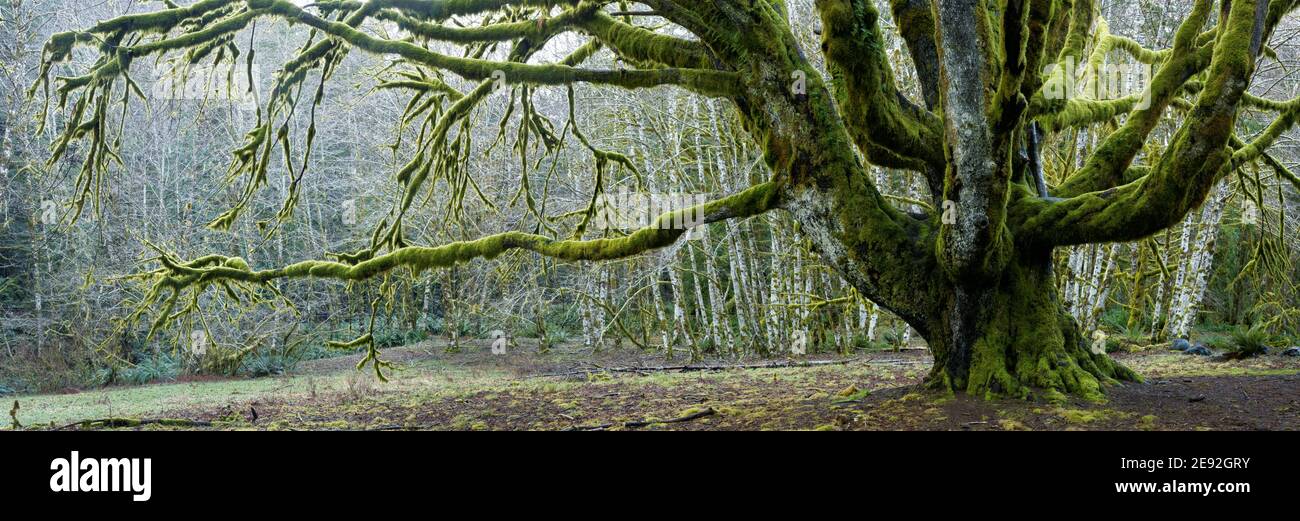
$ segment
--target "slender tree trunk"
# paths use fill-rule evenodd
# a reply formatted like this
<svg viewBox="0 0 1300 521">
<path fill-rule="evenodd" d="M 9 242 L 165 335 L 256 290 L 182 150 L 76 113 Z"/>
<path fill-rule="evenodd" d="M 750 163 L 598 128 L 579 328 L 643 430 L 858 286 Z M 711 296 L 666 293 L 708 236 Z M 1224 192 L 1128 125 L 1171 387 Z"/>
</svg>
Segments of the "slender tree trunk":
<svg viewBox="0 0 1300 521">
<path fill-rule="evenodd" d="M 672 321 L 673 325 L 672 340 L 673 345 L 677 346 L 686 343 L 693 360 L 698 360 L 698 347 L 693 336 L 687 316 L 687 298 L 685 292 L 685 286 L 682 281 L 681 270 L 683 265 L 680 260 L 680 247 L 669 258 L 669 263 L 667 268 L 672 294 Z"/>
<path fill-rule="evenodd" d="M 584 348 L 594 352 L 596 349 L 594 326 L 594 306 L 592 302 L 594 295 L 593 293 L 594 285 L 589 279 L 583 288 L 584 295 L 579 298 L 579 308 L 581 317 L 583 341 Z M 590 272 L 595 269 L 588 269 L 588 276 L 590 276 Z"/>
<path fill-rule="evenodd" d="M 1176 337 L 1185 337 L 1189 334 L 1194 321 L 1210 275 L 1213 271 L 1214 252 L 1227 199 L 1230 194 L 1228 183 L 1225 179 L 1220 184 L 1212 200 L 1207 203 L 1203 210 L 1195 247 L 1191 257 L 1187 280 L 1180 298 L 1179 311 L 1171 323 L 1171 334 Z"/>
</svg>

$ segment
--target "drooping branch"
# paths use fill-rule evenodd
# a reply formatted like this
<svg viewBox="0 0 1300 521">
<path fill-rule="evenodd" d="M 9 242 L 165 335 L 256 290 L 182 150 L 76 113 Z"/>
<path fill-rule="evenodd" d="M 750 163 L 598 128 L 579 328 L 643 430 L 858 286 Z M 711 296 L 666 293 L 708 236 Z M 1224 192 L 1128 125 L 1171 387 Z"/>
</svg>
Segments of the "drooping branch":
<svg viewBox="0 0 1300 521">
<path fill-rule="evenodd" d="M 397 54 L 410 64 L 450 72 L 485 83 L 527 85 L 569 85 L 580 82 L 605 84 L 628 88 L 675 85 L 711 95 L 734 95 L 737 76 L 715 70 L 701 59 L 703 46 L 659 35 L 614 20 L 599 11 L 600 2 L 468 1 L 426 2 L 379 0 L 368 2 L 324 2 L 313 5 L 323 13 L 338 13 L 341 22 L 310 14 L 287 0 L 212 0 L 191 6 L 109 20 L 87 32 L 58 34 L 47 46 L 45 69 L 67 58 L 76 45 L 106 39 L 110 42 L 131 41 L 132 45 L 104 44 L 101 58 L 87 75 L 59 79 L 60 108 L 72 93 L 81 92 L 70 125 L 52 150 L 51 163 L 59 159 L 72 141 L 88 137 L 93 145 L 79 177 L 75 206 L 78 216 L 86 200 L 97 192 L 110 163 L 117 162 L 105 116 L 111 90 L 119 79 L 143 98 L 129 74 L 132 61 L 141 57 L 185 50 L 188 62 L 198 62 L 213 46 L 230 46 L 234 55 L 232 36 L 259 18 L 273 17 L 307 25 L 329 37 L 304 48 L 281 68 L 259 124 L 247 134 L 245 144 L 237 150 L 227 179 L 244 179 L 239 201 L 209 224 L 221 230 L 232 225 L 265 181 L 277 144 L 289 160 L 287 126 L 299 98 L 291 92 L 300 88 L 308 73 L 319 68 L 324 80 L 350 47 L 378 54 Z M 577 28 L 580 22 L 591 22 L 608 39 L 624 47 L 623 52 L 644 53 L 655 59 L 707 65 L 709 69 L 661 68 L 650 70 L 592 70 L 576 66 L 598 47 L 582 46 L 583 58 L 550 64 L 530 64 L 526 58 L 555 34 Z M 420 36 L 475 43 L 508 39 L 515 40 L 517 60 L 497 61 L 443 55 L 407 42 L 378 38 L 360 30 L 362 22 L 375 16 L 400 24 Z M 556 17 L 513 23 L 499 23 L 471 29 L 445 27 L 425 22 L 508 7 L 556 5 L 572 6 Z M 422 112 L 443 95 L 462 107 L 440 121 L 453 124 L 484 96 L 467 101 L 439 79 L 416 76 L 403 85 L 421 92 L 434 92 L 417 112 Z M 291 215 L 301 179 L 311 155 L 310 137 L 299 169 L 293 168 L 293 182 L 277 221 Z M 162 34 L 156 39 L 125 39 L 140 32 Z M 689 44 L 680 55 L 664 50 L 680 43 Z M 533 125 L 537 114 L 529 113 L 530 128 L 545 133 L 544 124 Z M 400 226 L 393 226 L 390 233 L 400 234 Z M 253 53 L 247 53 L 250 72 Z M 439 125 L 443 136 L 449 125 Z M 320 104 L 319 92 L 312 104 Z"/>
<path fill-rule="evenodd" d="M 709 69 L 713 68 L 707 49 L 698 43 L 656 33 L 647 29 L 621 22 L 599 9 L 599 2 L 583 2 L 554 16 L 513 22 L 504 22 L 472 27 L 459 27 L 438 23 L 422 22 L 404 14 L 398 9 L 380 11 L 374 17 L 396 23 L 398 27 L 420 38 L 453 43 L 501 42 L 527 37 L 540 41 L 543 35 L 577 29 L 588 31 L 619 53 L 641 61 L 649 61 L 671 67 Z"/>
<path fill-rule="evenodd" d="M 253 270 L 242 259 L 211 254 L 184 264 L 165 253 L 157 259 L 164 267 L 137 277 L 154 278 L 154 289 L 140 305 L 141 311 L 157 303 L 166 289 L 174 295 L 189 289 L 202 290 L 213 285 L 236 283 L 263 285 L 279 279 L 312 277 L 351 281 L 371 279 L 402 267 L 418 272 L 429 269 L 444 268 L 476 259 L 493 259 L 511 250 L 519 249 L 566 261 L 595 261 L 625 258 L 671 245 L 692 228 L 724 220 L 754 216 L 776 208 L 780 205 L 779 195 L 771 183 L 765 183 L 731 196 L 690 208 L 676 210 L 661 215 L 651 224 L 624 237 L 589 240 L 556 240 L 538 235 L 519 232 L 507 232 L 475 240 L 434 247 L 409 246 L 363 260 L 337 254 L 339 261 L 306 261 L 275 269 Z"/>
<path fill-rule="evenodd" d="M 377 38 L 342 23 L 327 21 L 305 11 L 287 0 L 250 0 L 250 6 L 269 8 L 272 13 L 292 21 L 298 21 L 344 41 L 355 47 L 376 54 L 395 54 L 411 61 L 454 73 L 468 80 L 485 80 L 503 74 L 509 82 L 542 85 L 565 85 L 579 82 L 612 85 L 627 88 L 642 88 L 663 85 L 677 85 L 709 96 L 726 96 L 735 94 L 737 80 L 734 74 L 712 70 L 674 68 L 654 70 L 603 70 L 583 69 L 562 65 L 539 65 L 519 63 L 508 63 L 443 55 L 406 42 Z"/>
<path fill-rule="evenodd" d="M 527 37 L 537 39 L 541 36 L 573 28 L 584 19 L 590 17 L 595 8 L 590 4 L 583 8 L 575 8 L 566 10 L 555 16 L 536 20 L 527 19 L 513 22 L 500 22 L 477 26 L 466 27 L 424 22 L 410 17 L 395 9 L 380 11 L 375 14 L 374 18 L 392 22 L 399 28 L 421 39 L 460 44 L 509 41 Z"/>
<path fill-rule="evenodd" d="M 188 23 L 198 25 L 215 18 L 225 10 L 235 9 L 247 3 L 253 9 L 268 7 L 265 2 L 250 2 L 246 0 L 202 0 L 188 7 L 174 7 L 154 12 L 126 15 L 103 21 L 84 31 L 67 32 L 54 35 L 47 46 L 47 53 L 52 53 L 52 62 L 57 63 L 67 58 L 75 45 L 94 43 L 100 41 L 96 36 L 120 35 L 130 33 L 167 33 Z M 553 5 L 576 5 L 579 0 L 436 0 L 430 1 L 394 0 L 341 1 L 323 0 L 312 4 L 323 11 L 361 13 L 366 16 L 384 9 L 396 9 L 421 19 L 441 21 L 457 15 L 473 15 L 510 6 L 549 7 Z"/>
<path fill-rule="evenodd" d="M 221 280 L 262 283 L 278 279 L 311 277 L 353 281 L 368 279 L 400 267 L 407 267 L 417 272 L 433 268 L 443 268 L 479 258 L 491 260 L 510 250 L 521 249 L 564 261 L 596 261 L 626 258 L 670 245 L 694 227 L 730 219 L 758 215 L 776 207 L 777 200 L 771 184 L 762 184 L 736 195 L 694 208 L 677 210 L 660 216 L 653 224 L 622 238 L 586 240 L 558 240 L 520 232 L 507 232 L 468 242 L 459 242 L 437 247 L 406 247 L 354 264 L 330 261 L 306 261 L 278 269 L 255 271 L 224 265 L 193 269 L 182 266 L 168 266 L 174 277 L 169 285 L 180 286 L 209 283 Z"/>
<path fill-rule="evenodd" d="M 574 7 L 581 0 L 320 0 L 312 4 L 325 9 L 347 11 L 355 11 L 363 8 L 378 9 L 396 9 L 418 20 L 439 22 L 447 20 L 454 16 L 470 16 L 499 10 L 510 7 L 520 7 L 549 8 L 556 6 Z"/>
<path fill-rule="evenodd" d="M 676 85 L 709 95 L 729 95 L 735 92 L 735 77 L 731 74 L 714 70 L 678 68 L 655 70 L 602 70 L 582 69 L 564 65 L 540 65 L 500 62 L 442 55 L 406 42 L 378 38 L 355 29 L 356 23 L 328 21 L 307 12 L 287 0 L 248 0 L 249 9 L 203 29 L 172 38 L 124 48 L 88 75 L 65 79 L 61 91 L 68 92 L 84 86 L 93 80 L 114 77 L 125 72 L 132 59 L 173 50 L 189 48 L 239 30 L 258 17 L 273 15 L 291 21 L 301 22 L 358 48 L 377 54 L 392 54 L 439 69 L 447 70 L 470 80 L 484 80 L 503 73 L 510 82 L 544 85 L 563 85 L 580 82 L 606 84 L 629 88 Z M 486 41 L 532 35 L 531 29 L 522 29 L 514 24 L 481 28 L 481 33 L 458 33 L 467 41 Z M 67 32 L 52 39 L 47 47 L 51 63 L 65 60 L 76 42 L 92 41 Z M 116 30 L 128 31 L 142 24 L 150 29 L 161 29 L 161 22 L 154 18 L 146 18 L 147 22 L 108 24 Z M 592 13 L 574 10 L 557 22 L 562 27 Z M 318 52 L 299 58 L 304 62 L 320 56 Z M 158 14 L 169 14 L 161 20 L 172 20 L 181 15 L 171 16 L 170 10 Z M 380 4 L 363 4 L 371 13 Z M 424 28 L 425 34 L 433 30 L 426 26 L 411 26 Z M 449 38 L 448 34 L 438 33 L 444 38 Z M 528 21 L 527 26 L 536 27 Z"/>
</svg>

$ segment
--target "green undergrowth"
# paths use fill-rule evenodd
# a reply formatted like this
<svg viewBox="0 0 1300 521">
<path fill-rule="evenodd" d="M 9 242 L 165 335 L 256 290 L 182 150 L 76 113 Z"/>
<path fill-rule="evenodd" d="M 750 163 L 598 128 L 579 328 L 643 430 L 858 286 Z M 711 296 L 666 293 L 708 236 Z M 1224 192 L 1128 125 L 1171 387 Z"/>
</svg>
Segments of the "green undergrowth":
<svg viewBox="0 0 1300 521">
<path fill-rule="evenodd" d="M 1140 356 L 1123 357 L 1123 363 L 1149 379 L 1154 378 L 1239 376 L 1283 376 L 1300 374 L 1300 363 L 1293 358 L 1269 355 L 1239 360 L 1223 360 L 1207 357 L 1188 355 L 1174 351 L 1149 353 Z"/>
</svg>

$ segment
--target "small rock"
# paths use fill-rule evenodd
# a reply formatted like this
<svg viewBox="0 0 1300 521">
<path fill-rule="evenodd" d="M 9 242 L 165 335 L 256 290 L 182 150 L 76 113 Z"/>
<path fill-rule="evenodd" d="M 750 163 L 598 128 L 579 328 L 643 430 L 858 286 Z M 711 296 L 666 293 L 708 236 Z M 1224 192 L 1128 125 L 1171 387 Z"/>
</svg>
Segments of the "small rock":
<svg viewBox="0 0 1300 521">
<path fill-rule="evenodd" d="M 1211 356 L 1212 352 L 1206 346 L 1202 345 L 1197 345 L 1190 348 L 1185 351 L 1185 354 L 1199 356 Z"/>
<path fill-rule="evenodd" d="M 1292 347 L 1288 349 L 1281 353 L 1283 356 L 1296 357 L 1300 357 L 1300 346 Z"/>
<path fill-rule="evenodd" d="M 1206 400 L 1206 397 L 1203 395 L 1197 395 L 1197 396 L 1189 398 L 1189 402 L 1195 403 L 1202 402 Z"/>
<path fill-rule="evenodd" d="M 1173 343 L 1172 350 L 1181 351 L 1185 352 L 1192 348 L 1192 347 L 1189 341 L 1185 339 L 1176 339 Z"/>
</svg>

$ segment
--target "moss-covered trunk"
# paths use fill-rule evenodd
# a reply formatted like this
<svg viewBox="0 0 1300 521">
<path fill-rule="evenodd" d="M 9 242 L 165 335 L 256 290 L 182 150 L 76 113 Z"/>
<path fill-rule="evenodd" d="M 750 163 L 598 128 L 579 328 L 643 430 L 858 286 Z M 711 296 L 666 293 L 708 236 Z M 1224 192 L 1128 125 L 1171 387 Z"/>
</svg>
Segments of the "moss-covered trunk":
<svg viewBox="0 0 1300 521">
<path fill-rule="evenodd" d="M 1050 254 L 1041 253 L 1012 261 L 996 280 L 952 288 L 950 296 L 936 314 L 927 337 L 936 362 L 929 379 L 931 386 L 965 392 L 978 396 L 1059 399 L 1068 394 L 1095 400 L 1103 399 L 1101 385 L 1140 380 L 1138 376 L 1103 353 L 1093 353 L 1090 344 L 1075 319 L 1064 310 L 1051 271 Z"/>
</svg>

